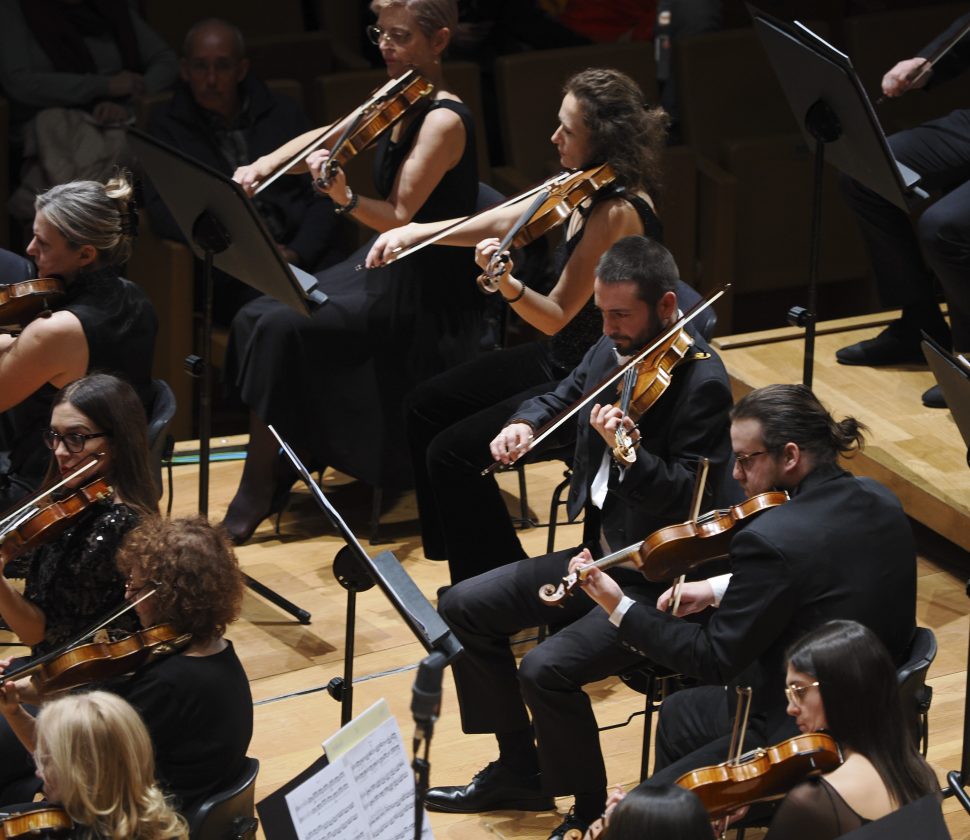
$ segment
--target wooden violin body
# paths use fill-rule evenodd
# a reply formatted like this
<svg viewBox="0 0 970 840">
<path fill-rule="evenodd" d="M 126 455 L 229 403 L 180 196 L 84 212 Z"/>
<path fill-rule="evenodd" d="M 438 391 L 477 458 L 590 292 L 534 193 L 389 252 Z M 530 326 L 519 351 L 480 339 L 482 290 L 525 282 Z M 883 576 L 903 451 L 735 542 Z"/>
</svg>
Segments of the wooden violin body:
<svg viewBox="0 0 970 840">
<path fill-rule="evenodd" d="M 0 286 L 0 324 L 9 327 L 25 325 L 42 313 L 51 310 L 51 305 L 59 300 L 65 293 L 64 282 L 56 278 L 41 278 L 28 280 L 6 285 Z"/>
<path fill-rule="evenodd" d="M 73 822 L 63 809 L 55 807 L 46 807 L 14 814 L 0 818 L 0 840 L 22 840 L 22 838 L 33 838 L 66 836 L 71 833 L 74 827 Z"/>
<path fill-rule="evenodd" d="M 811 775 L 830 772 L 842 763 L 841 751 L 833 738 L 828 734 L 819 732 L 799 735 L 773 746 L 756 750 L 742 756 L 737 760 L 698 769 L 685 774 L 676 781 L 678 785 L 693 791 L 701 800 L 712 819 L 721 818 L 745 806 L 783 796 L 793 787 Z"/>
<path fill-rule="evenodd" d="M 113 489 L 106 479 L 99 477 L 81 487 L 72 493 L 45 506 L 36 506 L 32 515 L 12 530 L 0 537 L 0 561 L 5 563 L 31 549 L 54 539 L 69 527 L 74 519 L 95 502 L 113 496 Z"/>
<path fill-rule="evenodd" d="M 31 662 L 0 678 L 0 683 L 33 674 L 40 693 L 45 694 L 68 690 L 135 671 L 157 658 L 175 653 L 187 646 L 191 641 L 190 634 L 180 634 L 170 625 L 162 624 L 132 633 L 114 641 L 96 642 L 70 647 L 54 656 Z"/>
<path fill-rule="evenodd" d="M 659 529 L 642 541 L 610 554 L 583 568 L 562 578 L 558 585 L 546 584 L 539 589 L 539 598 L 548 605 L 560 605 L 586 577 L 589 569 L 595 567 L 604 571 L 629 559 L 649 581 L 656 582 L 669 581 L 689 571 L 700 564 L 728 556 L 730 541 L 736 532 L 735 527 L 745 524 L 759 514 L 788 501 L 788 494 L 783 491 L 772 491 L 754 496 L 727 509 L 717 509 L 700 515 L 697 519 Z"/>
</svg>

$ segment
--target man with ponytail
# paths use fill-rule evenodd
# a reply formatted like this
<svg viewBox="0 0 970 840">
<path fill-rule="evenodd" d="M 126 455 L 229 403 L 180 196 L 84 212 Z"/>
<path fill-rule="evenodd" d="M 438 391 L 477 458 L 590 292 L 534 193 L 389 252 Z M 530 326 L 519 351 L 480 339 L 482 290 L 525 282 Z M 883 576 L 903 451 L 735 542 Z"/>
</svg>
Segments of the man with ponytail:
<svg viewBox="0 0 970 840">
<path fill-rule="evenodd" d="M 730 545 L 731 575 L 685 584 L 676 617 L 665 610 L 672 596 L 668 589 L 655 606 L 629 601 L 607 575 L 592 571 L 584 588 L 619 628 L 618 642 L 677 673 L 700 679 L 704 685 L 674 693 L 663 702 L 658 730 L 655 773 L 648 784 L 671 782 L 689 770 L 726 759 L 737 685 L 752 686 L 753 699 L 746 746 L 773 744 L 798 733 L 784 704 L 785 652 L 794 641 L 822 623 L 835 619 L 853 620 L 871 629 L 887 648 L 897 666 L 903 662 L 914 634 L 916 581 L 915 546 L 908 519 L 894 493 L 872 479 L 856 477 L 839 466 L 838 458 L 862 447 L 864 426 L 851 417 L 837 423 L 809 389 L 800 385 L 773 385 L 750 392 L 732 410 L 731 439 L 735 457 L 734 474 L 748 497 L 774 489 L 789 491 L 792 500 L 762 513 L 735 536 Z M 683 620 L 683 616 L 704 611 L 707 620 Z"/>
</svg>

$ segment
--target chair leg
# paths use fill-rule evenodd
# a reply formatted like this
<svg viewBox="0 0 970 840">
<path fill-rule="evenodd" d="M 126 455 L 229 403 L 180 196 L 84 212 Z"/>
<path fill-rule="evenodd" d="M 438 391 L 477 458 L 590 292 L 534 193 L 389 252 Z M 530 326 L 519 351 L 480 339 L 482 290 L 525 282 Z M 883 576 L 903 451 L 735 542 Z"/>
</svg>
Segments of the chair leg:
<svg viewBox="0 0 970 840">
<path fill-rule="evenodd" d="M 525 473 L 525 466 L 524 462 L 520 461 L 514 465 L 514 469 L 517 474 L 519 497 L 519 516 L 513 518 L 513 524 L 515 528 L 521 529 L 536 527 L 539 521 L 529 515 L 529 509 L 527 485 Z"/>
<path fill-rule="evenodd" d="M 642 745 L 640 773 L 640 781 L 647 779 L 649 775 L 651 752 L 652 719 L 655 710 L 654 697 L 656 689 L 656 675 L 651 674 L 647 681 L 645 699 L 643 740 Z"/>
<path fill-rule="evenodd" d="M 564 504 L 561 499 L 564 491 L 568 488 L 572 473 L 571 469 L 567 468 L 563 473 L 564 477 L 554 490 L 551 500 L 546 553 L 552 553 L 555 549 L 555 537 L 558 520 L 558 509 Z"/>
</svg>

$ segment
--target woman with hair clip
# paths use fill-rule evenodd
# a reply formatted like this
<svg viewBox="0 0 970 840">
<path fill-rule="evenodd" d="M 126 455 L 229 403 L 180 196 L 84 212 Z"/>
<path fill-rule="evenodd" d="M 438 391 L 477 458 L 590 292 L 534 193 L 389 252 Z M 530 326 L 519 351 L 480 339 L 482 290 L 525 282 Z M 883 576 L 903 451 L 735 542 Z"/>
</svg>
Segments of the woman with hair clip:
<svg viewBox="0 0 970 840">
<path fill-rule="evenodd" d="M 38 807 L 60 806 L 75 825 L 65 836 L 79 840 L 188 840 L 188 828 L 185 821 L 167 801 L 155 779 L 155 766 L 150 737 L 138 713 L 122 698 L 104 690 L 62 697 L 46 703 L 38 715 L 32 733 L 32 748 L 46 801 Z"/>
<path fill-rule="evenodd" d="M 510 520 L 494 477 L 482 478 L 479 470 L 492 460 L 488 445 L 525 399 L 550 391 L 572 370 L 601 335 L 602 322 L 592 300 L 596 261 L 619 239 L 636 233 L 662 242 L 662 227 L 654 209 L 660 186 L 660 163 L 668 118 L 660 108 L 645 108 L 643 94 L 632 79 L 613 69 L 589 69 L 572 76 L 564 86 L 558 126 L 552 136 L 563 170 L 580 170 L 608 163 L 615 172 L 615 179 L 577 207 L 563 225 L 564 237 L 555 257 L 556 283 L 546 295 L 527 287 L 513 275 L 514 265 L 510 259 L 498 280 L 498 292 L 517 315 L 550 338 L 483 355 L 419 385 L 408 397 L 406 420 L 425 554 L 430 559 L 448 559 L 453 583 L 526 556 Z M 528 205 L 521 203 L 481 214 L 474 221 L 439 241 L 445 245 L 476 246 L 476 261 L 483 270 L 496 253 L 500 241 Z M 451 223 L 411 224 L 380 236 L 368 256 L 368 265 L 377 265 Z"/>
<path fill-rule="evenodd" d="M 64 490 L 69 492 L 102 477 L 109 483 L 114 495 L 90 503 L 58 536 L 5 565 L 0 553 L 0 616 L 23 643 L 30 645 L 32 656 L 43 655 L 70 641 L 125 600 L 124 577 L 116 567 L 116 553 L 125 535 L 141 518 L 158 514 L 157 495 L 150 468 L 144 411 L 133 389 L 126 382 L 107 374 L 94 374 L 71 383 L 56 395 L 48 426 L 40 437 L 52 453 L 48 481 L 60 480 L 98 455 L 95 466 L 69 481 Z M 19 791 L 6 792 L 8 787 L 34 771 L 27 754 L 20 750 L 8 725 L 0 720 L 0 804 L 20 800 Z M 17 565 L 26 580 L 22 594 L 5 576 L 11 565 Z M 133 616 L 124 616 L 111 626 L 121 629 L 134 629 L 137 624 Z"/>
<path fill-rule="evenodd" d="M 786 684 L 787 710 L 803 734 L 824 730 L 833 736 L 842 750 L 843 764 L 829 773 L 803 782 L 791 790 L 776 813 L 766 837 L 770 840 L 831 840 L 889 814 L 921 797 L 940 791 L 936 776 L 917 750 L 900 702 L 896 670 L 885 646 L 871 630 L 855 621 L 831 621 L 801 637 L 788 651 Z"/>
<path fill-rule="evenodd" d="M 266 516 L 281 509 L 296 474 L 279 457 L 279 446 L 266 427 L 269 423 L 314 467 L 332 466 L 378 488 L 403 489 L 411 484 L 403 432 L 403 397 L 416 383 L 476 353 L 480 337 L 483 300 L 473 286 L 474 264 L 462 254 L 425 252 L 388 270 L 358 271 L 369 245 L 317 276 L 319 288 L 329 297 L 308 319 L 267 297 L 244 306 L 233 321 L 226 367 L 227 377 L 251 411 L 250 438 L 242 479 L 223 523 L 235 543 L 245 542 Z M 377 233 L 413 220 L 424 221 L 470 214 L 476 206 L 478 187 L 474 128 L 469 108 L 447 89 L 440 61 L 458 21 L 457 0 L 372 0 L 379 21 L 366 31 L 380 49 L 390 77 L 397 78 L 412 68 L 435 85 L 429 100 L 412 108 L 378 141 L 375 177 L 380 199 L 358 195 L 338 168 L 329 184 L 320 175 L 330 153 L 322 148 L 305 160 L 320 190 L 332 199 L 337 210 Z M 234 177 L 250 190 L 319 134 L 314 131 L 237 171 Z"/>
<path fill-rule="evenodd" d="M 47 459 L 39 438 L 49 418 L 52 399 L 57 390 L 92 371 L 115 372 L 132 383 L 146 412 L 149 406 L 152 362 L 157 321 L 149 300 L 136 285 L 120 276 L 120 268 L 128 260 L 138 225 L 132 186 L 125 173 L 104 184 L 93 181 L 78 181 L 56 186 L 36 197 L 32 239 L 26 253 L 34 260 L 39 278 L 60 278 L 65 294 L 51 304 L 51 314 L 31 320 L 18 335 L 0 335 L 0 456 L 0 511 L 35 489 L 44 473 Z"/>
<path fill-rule="evenodd" d="M 155 748 L 156 776 L 181 813 L 189 815 L 211 794 L 228 786 L 241 774 L 252 733 L 253 722 L 252 701 L 248 680 L 231 642 L 224 638 L 226 627 L 240 615 L 244 581 L 234 554 L 224 535 L 202 518 L 170 520 L 151 516 L 129 533 L 118 554 L 118 567 L 127 579 L 125 587 L 129 600 L 150 592 L 150 596 L 135 603 L 134 609 L 143 628 L 169 624 L 177 635 L 190 634 L 190 643 L 179 652 L 155 659 L 129 676 L 105 682 L 102 687 L 127 699 L 142 715 Z M 36 691 L 26 678 L 8 687 L 5 718 L 29 750 L 33 720 L 29 710 L 13 702 L 38 699 Z"/>
</svg>

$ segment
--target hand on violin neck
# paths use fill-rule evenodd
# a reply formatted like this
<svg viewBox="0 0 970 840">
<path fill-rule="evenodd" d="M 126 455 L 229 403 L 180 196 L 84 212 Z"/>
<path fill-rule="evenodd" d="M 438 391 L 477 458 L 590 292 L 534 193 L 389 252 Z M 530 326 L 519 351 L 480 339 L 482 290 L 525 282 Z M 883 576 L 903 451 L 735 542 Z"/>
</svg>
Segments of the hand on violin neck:
<svg viewBox="0 0 970 840">
<path fill-rule="evenodd" d="M 715 602 L 714 590 L 709 581 L 688 582 L 681 585 L 679 590 L 680 594 L 680 601 L 676 614 L 677 618 L 700 612 L 709 607 L 713 606 Z M 658 599 L 656 606 L 661 612 L 667 612 L 674 596 L 673 587 L 666 590 Z"/>
<path fill-rule="evenodd" d="M 616 432 L 621 423 L 626 430 L 634 444 L 640 439 L 640 433 L 630 417 L 625 416 L 619 407 L 611 405 L 601 405 L 597 403 L 593 405 L 590 415 L 590 424 L 611 448 L 616 444 Z"/>
<path fill-rule="evenodd" d="M 500 284 L 504 279 L 505 283 L 511 274 L 514 265 L 508 250 L 500 252 L 499 249 L 501 244 L 499 239 L 494 237 L 483 240 L 476 245 L 475 256 L 476 265 L 493 278 L 496 284 Z"/>
<path fill-rule="evenodd" d="M 502 429 L 490 444 L 490 451 L 495 460 L 505 465 L 513 463 L 527 451 L 529 443 L 533 436 L 533 429 L 529 424 L 522 422 L 513 422 Z"/>
<path fill-rule="evenodd" d="M 608 575 L 595 566 L 590 566 L 584 577 L 580 578 L 579 585 L 587 595 L 591 598 L 610 616 L 623 598 L 623 592 L 619 585 Z M 570 568 L 572 571 L 574 562 L 584 557 L 582 553 L 570 561 Z M 584 548 L 585 555 L 591 561 L 591 554 Z M 577 565 L 577 569 L 588 564 L 586 562 L 582 562 Z"/>
<path fill-rule="evenodd" d="M 329 196 L 338 205 L 347 205 L 352 199 L 353 195 L 347 184 L 346 177 L 343 171 L 339 166 L 331 170 L 329 165 L 330 155 L 329 150 L 321 149 L 310 154 L 307 158 L 306 162 L 312 178 L 314 188 L 318 193 Z"/>
</svg>

